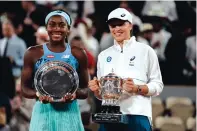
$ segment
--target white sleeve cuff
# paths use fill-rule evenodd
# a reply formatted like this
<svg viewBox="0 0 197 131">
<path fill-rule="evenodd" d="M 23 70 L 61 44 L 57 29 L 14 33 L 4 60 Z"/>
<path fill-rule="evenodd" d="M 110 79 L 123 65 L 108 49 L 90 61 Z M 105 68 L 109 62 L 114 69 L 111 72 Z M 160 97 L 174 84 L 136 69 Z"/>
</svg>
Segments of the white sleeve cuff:
<svg viewBox="0 0 197 131">
<path fill-rule="evenodd" d="M 148 91 L 147 95 L 150 96 L 155 96 L 159 95 L 159 94 L 156 89 L 156 86 L 158 86 L 153 83 L 149 83 L 148 85 L 147 83 Z"/>
</svg>

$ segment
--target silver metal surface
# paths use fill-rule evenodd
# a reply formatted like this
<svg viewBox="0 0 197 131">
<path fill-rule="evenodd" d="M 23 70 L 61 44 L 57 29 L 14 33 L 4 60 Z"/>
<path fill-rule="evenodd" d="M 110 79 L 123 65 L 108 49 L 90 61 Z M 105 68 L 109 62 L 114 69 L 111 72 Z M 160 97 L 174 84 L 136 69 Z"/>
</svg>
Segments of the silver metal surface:
<svg viewBox="0 0 197 131">
<path fill-rule="evenodd" d="M 69 93 L 73 94 L 77 89 L 79 86 L 79 80 L 77 72 L 72 67 L 72 66 L 67 63 L 59 61 L 50 61 L 41 66 L 36 72 L 34 78 L 34 85 L 36 90 L 42 95 L 48 95 L 54 98 L 54 101 L 55 99 L 59 99 L 63 97 L 67 94 Z"/>
<path fill-rule="evenodd" d="M 101 77 L 100 82 L 101 88 L 101 92 L 102 102 L 103 100 L 102 105 L 109 105 L 113 106 L 118 105 L 119 99 L 122 93 L 122 87 L 121 89 L 122 83 L 122 79 L 120 77 L 113 73 L 109 73 L 107 76 Z"/>
</svg>

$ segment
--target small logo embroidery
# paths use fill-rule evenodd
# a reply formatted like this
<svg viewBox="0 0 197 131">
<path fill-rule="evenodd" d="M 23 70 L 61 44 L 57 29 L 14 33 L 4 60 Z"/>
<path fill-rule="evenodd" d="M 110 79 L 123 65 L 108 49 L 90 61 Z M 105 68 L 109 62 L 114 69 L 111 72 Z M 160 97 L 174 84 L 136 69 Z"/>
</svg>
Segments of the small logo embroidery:
<svg viewBox="0 0 197 131">
<path fill-rule="evenodd" d="M 69 58 L 70 55 L 64 55 L 60 58 Z"/>
<path fill-rule="evenodd" d="M 107 62 L 110 62 L 112 59 L 112 57 L 110 56 L 107 57 Z"/>
<path fill-rule="evenodd" d="M 47 55 L 47 58 L 54 58 L 54 55 Z"/>
<path fill-rule="evenodd" d="M 129 60 L 132 61 L 135 59 L 135 56 L 134 56 Z"/>
<path fill-rule="evenodd" d="M 121 17 L 123 17 L 127 15 L 123 13 L 122 15 L 121 13 Z"/>
<path fill-rule="evenodd" d="M 136 58 L 135 57 L 134 55 L 131 59 L 130 57 L 129 66 L 134 66 L 134 61 L 132 61 Z"/>
</svg>

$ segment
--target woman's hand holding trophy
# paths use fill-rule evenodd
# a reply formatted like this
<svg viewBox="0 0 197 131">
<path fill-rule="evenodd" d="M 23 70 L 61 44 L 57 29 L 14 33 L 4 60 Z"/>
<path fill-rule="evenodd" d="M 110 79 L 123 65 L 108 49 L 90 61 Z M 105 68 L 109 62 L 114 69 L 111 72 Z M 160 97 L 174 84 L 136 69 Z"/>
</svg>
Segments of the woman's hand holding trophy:
<svg viewBox="0 0 197 131">
<path fill-rule="evenodd" d="M 99 81 L 95 76 L 92 81 L 91 79 L 88 84 L 88 86 L 93 93 L 94 91 L 94 95 L 98 98 L 101 99 L 101 94 L 99 93 L 101 93 Z"/>
<path fill-rule="evenodd" d="M 45 95 L 45 96 L 40 94 L 39 92 L 36 92 L 36 94 L 40 102 L 45 104 L 49 103 L 58 102 L 63 102 L 67 103 L 71 102 L 76 99 L 76 93 L 73 94 L 69 93 L 65 95 L 65 96 L 60 99 L 57 100 L 59 101 L 54 100 L 53 97 L 49 96 L 50 95 Z"/>
<path fill-rule="evenodd" d="M 123 83 L 122 86 L 123 90 L 129 93 L 137 93 L 138 89 L 138 88 L 137 84 L 136 86 L 132 78 L 125 78 L 127 79 L 123 79 Z"/>
<path fill-rule="evenodd" d="M 120 88 L 121 88 L 123 89 L 123 93 L 125 91 L 129 93 L 137 93 L 138 89 L 138 88 L 137 84 L 136 86 L 132 78 L 124 78 L 126 79 L 122 79 L 122 84 L 121 82 Z M 91 91 L 95 93 L 93 94 L 98 98 L 100 99 L 101 97 L 101 88 L 99 83 L 100 81 L 95 77 L 94 76 L 93 80 L 90 80 L 88 85 Z M 105 96 L 106 100 L 108 96 L 110 99 L 111 97 L 115 97 L 110 95 L 111 94 L 106 94 L 106 98 Z"/>
</svg>

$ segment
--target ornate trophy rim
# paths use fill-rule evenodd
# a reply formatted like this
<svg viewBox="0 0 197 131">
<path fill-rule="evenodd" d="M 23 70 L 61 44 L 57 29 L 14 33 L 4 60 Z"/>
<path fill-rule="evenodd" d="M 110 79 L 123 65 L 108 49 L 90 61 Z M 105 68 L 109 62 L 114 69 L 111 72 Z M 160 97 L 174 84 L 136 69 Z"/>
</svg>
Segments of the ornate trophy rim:
<svg viewBox="0 0 197 131">
<path fill-rule="evenodd" d="M 100 79 L 100 81 L 105 80 L 122 80 L 122 78 L 118 76 L 114 73 L 110 73 L 105 76 L 102 76 Z"/>
<path fill-rule="evenodd" d="M 36 91 L 37 91 L 42 95 L 48 95 L 55 98 L 58 97 L 59 99 L 59 96 L 55 96 L 54 94 L 51 94 L 44 89 L 42 83 L 41 85 L 42 81 L 44 74 L 45 74 L 50 71 L 54 69 L 58 69 L 62 70 L 67 73 L 68 73 L 68 76 L 71 80 L 71 77 L 75 78 L 73 83 L 73 79 L 71 82 L 72 87 L 76 86 L 74 87 L 76 88 L 71 89 L 66 93 L 69 93 L 74 94 L 79 87 L 79 79 L 78 74 L 74 68 L 73 70 L 73 67 L 68 63 L 61 61 L 55 60 L 57 61 L 50 61 L 45 63 L 40 67 L 39 67 L 34 76 L 34 84 Z M 65 68 L 61 66 L 57 66 L 59 65 L 57 64 L 65 66 Z M 39 77 L 39 81 L 38 79 Z M 74 84 L 75 82 L 75 86 Z M 73 73 L 70 73 L 71 72 Z M 69 75 L 70 74 L 72 75 Z"/>
</svg>

